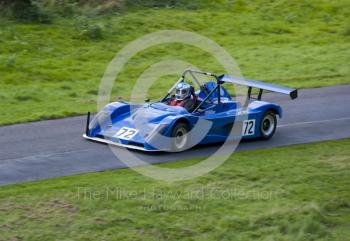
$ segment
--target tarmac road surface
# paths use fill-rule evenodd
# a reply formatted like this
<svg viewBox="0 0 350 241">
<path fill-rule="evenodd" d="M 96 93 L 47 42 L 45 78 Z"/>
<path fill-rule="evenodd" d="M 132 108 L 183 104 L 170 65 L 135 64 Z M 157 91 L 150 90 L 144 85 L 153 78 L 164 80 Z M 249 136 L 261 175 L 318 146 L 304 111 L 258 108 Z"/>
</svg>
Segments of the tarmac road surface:
<svg viewBox="0 0 350 241">
<path fill-rule="evenodd" d="M 44 121 L 0 127 L 0 185 L 4 185 L 54 177 L 71 175 L 80 173 L 93 172 L 109 169 L 125 168 L 126 164 L 116 158 L 107 145 L 91 142 L 82 138 L 85 126 L 86 116 Z M 242 142 L 236 150 L 246 150 L 281 146 L 345 138 L 350 137 L 350 85 L 300 90 L 298 99 L 291 101 L 288 96 L 280 95 L 271 93 L 263 95 L 262 99 L 282 105 L 284 117 L 279 120 L 278 128 L 273 138 L 267 141 Z M 219 148 L 219 145 L 197 147 L 181 153 L 150 153 L 134 152 L 137 156 L 150 163 L 160 163 L 177 160 L 187 159 L 209 155 Z"/>
</svg>

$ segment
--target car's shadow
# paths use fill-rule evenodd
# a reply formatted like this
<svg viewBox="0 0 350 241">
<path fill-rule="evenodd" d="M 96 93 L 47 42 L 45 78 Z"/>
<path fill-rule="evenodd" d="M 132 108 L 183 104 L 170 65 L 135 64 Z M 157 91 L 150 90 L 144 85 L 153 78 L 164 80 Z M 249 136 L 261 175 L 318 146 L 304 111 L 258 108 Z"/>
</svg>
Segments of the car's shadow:
<svg viewBox="0 0 350 241">
<path fill-rule="evenodd" d="M 109 146 L 112 150 L 117 159 L 121 160 L 129 166 L 135 166 L 146 165 L 143 163 L 153 164 L 169 162 L 181 160 L 186 160 L 198 158 L 204 158 L 210 156 L 214 154 L 221 148 L 224 143 L 220 143 L 204 144 L 197 145 L 187 150 L 180 152 L 166 152 L 162 151 L 150 152 L 134 149 L 110 145 Z M 253 140 L 241 140 L 237 146 L 237 142 L 228 142 L 227 144 L 232 146 L 232 153 L 239 150 L 249 149 L 249 146 L 254 145 L 262 145 L 258 138 Z M 109 144 L 102 143 L 97 143 L 106 146 Z M 225 152 L 227 153 L 227 148 Z M 142 161 L 140 164 L 140 160 Z M 96 142 L 93 143 L 97 144 Z"/>
<path fill-rule="evenodd" d="M 129 149 L 128 150 L 144 161 L 151 163 L 165 162 L 167 161 L 184 160 L 194 158 L 198 158 L 205 157 L 209 156 L 215 153 L 221 148 L 224 143 L 220 143 L 204 144 L 197 145 L 187 150 L 179 152 L 166 152 L 162 151 L 156 152 L 146 152 L 141 150 Z M 243 145 L 244 146 L 247 144 L 254 142 L 260 142 L 259 138 L 254 140 L 241 140 L 238 146 L 236 142 L 227 142 L 228 145 L 232 144 L 232 153 L 237 150 Z M 120 147 L 115 147 L 118 148 Z"/>
</svg>

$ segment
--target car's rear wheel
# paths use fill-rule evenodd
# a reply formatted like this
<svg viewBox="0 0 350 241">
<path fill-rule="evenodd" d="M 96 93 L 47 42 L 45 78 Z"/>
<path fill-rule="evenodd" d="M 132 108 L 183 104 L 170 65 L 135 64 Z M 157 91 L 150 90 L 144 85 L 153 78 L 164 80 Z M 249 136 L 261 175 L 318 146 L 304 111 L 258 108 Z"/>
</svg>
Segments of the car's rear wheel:
<svg viewBox="0 0 350 241">
<path fill-rule="evenodd" d="M 260 125 L 261 137 L 264 139 L 270 139 L 274 134 L 276 130 L 277 124 L 277 120 L 275 112 L 271 111 L 266 111 L 261 121 Z"/>
<path fill-rule="evenodd" d="M 187 124 L 185 123 L 179 122 L 181 123 L 177 123 L 173 129 L 171 138 L 172 144 L 172 151 L 178 152 L 179 151 L 185 150 L 188 145 L 188 141 L 189 137 L 188 136 L 189 128 Z"/>
</svg>

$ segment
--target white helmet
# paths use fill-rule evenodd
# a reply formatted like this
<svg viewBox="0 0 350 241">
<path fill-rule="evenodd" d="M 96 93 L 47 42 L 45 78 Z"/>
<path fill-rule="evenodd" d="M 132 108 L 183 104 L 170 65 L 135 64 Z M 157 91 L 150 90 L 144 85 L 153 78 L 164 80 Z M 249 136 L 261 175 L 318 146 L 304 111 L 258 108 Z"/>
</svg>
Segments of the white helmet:
<svg viewBox="0 0 350 241">
<path fill-rule="evenodd" d="M 187 84 L 189 83 L 182 82 L 180 83 L 176 86 L 176 92 L 175 96 L 176 100 L 183 100 L 190 96 L 191 96 L 191 85 Z"/>
</svg>

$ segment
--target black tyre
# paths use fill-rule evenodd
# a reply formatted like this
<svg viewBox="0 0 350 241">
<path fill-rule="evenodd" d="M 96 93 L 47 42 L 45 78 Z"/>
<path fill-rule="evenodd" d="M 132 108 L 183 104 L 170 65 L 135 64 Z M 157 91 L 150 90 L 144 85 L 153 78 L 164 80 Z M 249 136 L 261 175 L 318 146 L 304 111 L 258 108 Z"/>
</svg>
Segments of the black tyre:
<svg viewBox="0 0 350 241">
<path fill-rule="evenodd" d="M 266 140 L 271 138 L 274 134 L 276 130 L 277 122 L 277 120 L 275 112 L 271 111 L 266 111 L 268 112 L 265 112 L 260 124 L 261 137 Z"/>
<path fill-rule="evenodd" d="M 189 128 L 187 124 L 185 123 L 179 122 L 181 123 L 177 123 L 174 128 L 173 127 L 171 142 L 172 140 L 172 151 L 174 151 L 176 152 L 185 150 L 188 145 L 189 140 L 189 136 L 187 135 L 189 131 Z"/>
</svg>

